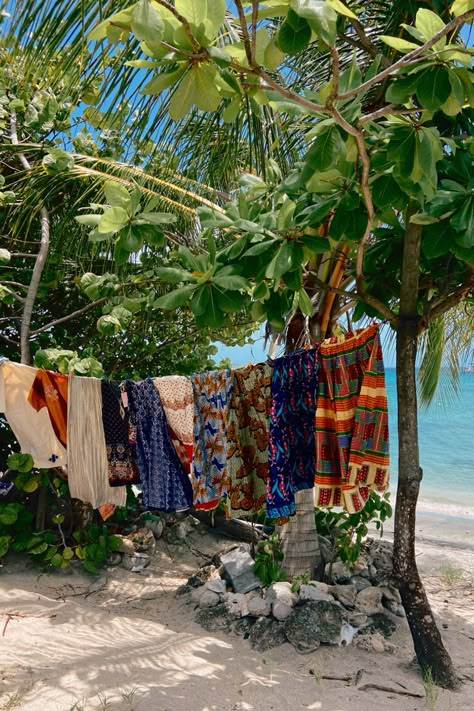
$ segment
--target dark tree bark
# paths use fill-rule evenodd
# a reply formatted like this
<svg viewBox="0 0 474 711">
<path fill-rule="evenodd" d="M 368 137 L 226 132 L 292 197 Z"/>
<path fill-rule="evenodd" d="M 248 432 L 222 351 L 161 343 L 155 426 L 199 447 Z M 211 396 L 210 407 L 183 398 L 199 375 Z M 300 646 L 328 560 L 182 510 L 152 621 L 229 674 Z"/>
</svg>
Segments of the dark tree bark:
<svg viewBox="0 0 474 711">
<path fill-rule="evenodd" d="M 415 536 L 416 508 L 422 474 L 419 458 L 416 381 L 415 370 L 419 324 L 417 309 L 421 226 L 409 223 L 410 211 L 408 212 L 404 244 L 399 321 L 397 332 L 396 372 L 397 382 L 399 457 L 399 471 L 395 520 L 394 549 L 394 575 L 398 585 L 413 639 L 416 654 L 423 673 L 431 672 L 434 681 L 441 686 L 452 689 L 458 688 L 460 683 L 449 655 L 444 646 L 416 565 L 415 552 Z"/>
</svg>

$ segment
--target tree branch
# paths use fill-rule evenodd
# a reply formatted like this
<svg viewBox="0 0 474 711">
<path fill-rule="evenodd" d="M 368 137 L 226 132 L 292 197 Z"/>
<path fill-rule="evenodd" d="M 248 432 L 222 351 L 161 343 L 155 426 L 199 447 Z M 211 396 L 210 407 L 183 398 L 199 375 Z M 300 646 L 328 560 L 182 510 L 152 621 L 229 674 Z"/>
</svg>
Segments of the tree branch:
<svg viewBox="0 0 474 711">
<path fill-rule="evenodd" d="M 376 75 L 360 85 L 356 88 L 343 94 L 339 95 L 338 100 L 344 100 L 355 96 L 381 81 L 392 74 L 399 69 L 409 66 L 424 52 L 431 48 L 441 39 L 451 32 L 467 22 L 474 17 L 474 9 L 457 17 L 447 24 L 443 29 L 439 31 L 428 41 Z"/>
<path fill-rule="evenodd" d="M 196 50 L 201 51 L 201 46 L 193 34 L 189 23 L 187 19 L 182 15 L 178 11 L 175 7 L 165 0 L 156 0 L 157 3 L 166 9 L 181 23 L 186 34 L 191 43 Z"/>
<path fill-rule="evenodd" d="M 242 37 L 248 63 L 251 68 L 255 66 L 254 55 L 252 51 L 252 46 L 255 42 L 253 36 L 251 41 L 241 0 L 235 0 L 235 4 L 238 12 L 240 26 L 242 31 Z M 252 14 L 252 26 L 255 7 L 255 1 L 252 2 L 253 7 Z"/>
<path fill-rule="evenodd" d="M 82 308 L 75 311 L 65 316 L 55 320 L 31 332 L 31 336 L 35 336 L 43 332 L 48 330 L 53 327 L 71 320 L 85 313 L 95 307 L 107 301 L 110 297 L 103 297 L 88 304 Z"/>
<path fill-rule="evenodd" d="M 2 333 L 0 333 L 0 340 L 6 343 L 6 344 L 14 346 L 14 347 L 18 348 L 19 344 L 17 341 L 15 341 Z"/>
<path fill-rule="evenodd" d="M 429 311 L 426 319 L 427 323 L 436 319 L 454 307 L 468 295 L 470 291 L 474 289 L 474 267 L 468 267 L 469 273 L 463 284 L 451 294 L 444 299 L 438 301 L 434 307 L 432 306 Z"/>
</svg>

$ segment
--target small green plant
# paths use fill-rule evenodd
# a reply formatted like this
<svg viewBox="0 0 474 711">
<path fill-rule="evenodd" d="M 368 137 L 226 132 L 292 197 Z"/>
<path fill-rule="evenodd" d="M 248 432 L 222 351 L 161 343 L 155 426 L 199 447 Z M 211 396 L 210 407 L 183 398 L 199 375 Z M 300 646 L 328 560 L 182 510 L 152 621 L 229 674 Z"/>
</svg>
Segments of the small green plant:
<svg viewBox="0 0 474 711">
<path fill-rule="evenodd" d="M 298 593 L 302 585 L 308 585 L 310 580 L 311 574 L 310 576 L 310 571 L 305 571 L 303 574 L 294 576 L 292 580 L 292 584 L 291 591 L 295 593 Z"/>
<path fill-rule="evenodd" d="M 425 699 L 426 703 L 430 708 L 434 709 L 437 703 L 439 695 L 439 687 L 437 686 L 433 676 L 431 668 L 427 668 L 422 674 L 422 678 L 425 694 Z"/>
<path fill-rule="evenodd" d="M 257 548 L 257 552 L 253 569 L 255 573 L 261 580 L 266 587 L 273 582 L 286 580 L 286 573 L 282 570 L 281 565 L 284 556 L 281 541 L 277 533 L 273 533 L 265 540 L 259 542 Z"/>
<path fill-rule="evenodd" d="M 130 711 L 134 711 L 134 709 L 135 697 L 139 689 L 135 686 L 133 686 L 131 690 L 127 692 L 122 691 L 121 694 L 122 698 L 125 702 L 129 704 L 130 708 Z"/>
<path fill-rule="evenodd" d="M 356 562 L 360 554 L 361 544 L 368 531 L 369 524 L 374 524 L 382 537 L 383 531 L 383 523 L 392 516 L 392 508 L 389 502 L 389 492 L 381 496 L 372 491 L 365 506 L 361 511 L 351 514 L 345 511 L 335 511 L 331 509 L 315 508 L 316 526 L 318 533 L 326 538 L 331 550 L 332 556 L 331 563 L 340 558 L 349 568 Z"/>
<path fill-rule="evenodd" d="M 65 534 L 63 527 L 66 515 L 59 510 L 69 496 L 67 483 L 48 469 L 34 470 L 33 459 L 29 454 L 15 453 L 8 458 L 9 472 L 17 472 L 14 482 L 20 500 L 0 505 L 0 558 L 4 557 L 10 550 L 29 554 L 45 568 L 65 569 L 69 567 L 73 559 L 81 560 L 85 569 L 91 573 L 96 573 L 98 565 L 104 563 L 108 551 L 116 551 L 121 546 L 121 539 L 116 536 L 110 535 L 105 524 L 99 525 L 93 523 L 73 532 L 71 536 Z M 30 505 L 29 496 L 43 487 L 47 490 L 50 502 L 59 511 L 51 517 L 51 527 L 39 531 L 35 525 L 33 515 L 29 509 Z"/>
<path fill-rule="evenodd" d="M 445 563 L 440 567 L 438 575 L 439 579 L 448 586 L 452 587 L 458 584 L 463 580 L 464 576 L 464 571 L 460 568 L 453 565 L 449 563 Z"/>
</svg>

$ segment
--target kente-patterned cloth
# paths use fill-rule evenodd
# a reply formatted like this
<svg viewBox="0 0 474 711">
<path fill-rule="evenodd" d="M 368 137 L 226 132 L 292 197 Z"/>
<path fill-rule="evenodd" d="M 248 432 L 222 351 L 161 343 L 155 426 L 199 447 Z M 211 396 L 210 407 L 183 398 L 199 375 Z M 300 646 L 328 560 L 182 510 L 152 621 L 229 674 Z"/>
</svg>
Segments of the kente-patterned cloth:
<svg viewBox="0 0 474 711">
<path fill-rule="evenodd" d="M 227 415 L 233 380 L 230 369 L 223 370 L 206 372 L 193 375 L 191 380 L 194 394 L 194 436 L 192 478 L 194 505 L 195 509 L 211 509 L 216 507 L 221 499 L 227 494 L 229 484 L 227 470 Z"/>
<path fill-rule="evenodd" d="M 387 401 L 383 360 L 379 336 L 378 326 L 372 325 L 351 335 L 327 339 L 320 344 L 320 363 L 318 396 L 316 416 L 316 453 L 315 500 L 317 506 L 343 506 L 350 514 L 358 511 L 365 505 L 371 488 L 381 493 L 387 488 L 389 479 L 389 437 Z"/>
<path fill-rule="evenodd" d="M 102 394 L 102 417 L 106 446 L 106 451 L 108 463 L 108 476 L 110 486 L 120 486 L 128 484 L 138 484 L 140 480 L 135 449 L 130 448 L 129 439 L 129 418 L 127 409 L 123 406 L 119 384 L 103 380 L 101 384 Z"/>
<path fill-rule="evenodd" d="M 66 447 L 67 439 L 67 411 L 68 389 L 68 376 L 63 374 L 53 372 L 47 370 L 39 369 L 37 373 L 28 396 L 28 401 L 37 412 L 46 406 L 56 436 L 63 446 Z"/>
<path fill-rule="evenodd" d="M 261 509 L 266 500 L 268 467 L 269 413 L 270 409 L 272 368 L 269 363 L 262 363 L 241 368 L 234 371 L 233 389 L 229 405 L 227 436 L 228 445 L 227 460 L 230 488 L 228 496 L 228 516 L 235 517 L 251 514 Z"/>
<path fill-rule="evenodd" d="M 194 405 L 193 387 L 190 379 L 184 376 L 164 376 L 153 380 L 158 390 L 165 413 L 173 444 L 186 471 L 190 474 L 193 450 L 193 427 Z"/>
<path fill-rule="evenodd" d="M 313 487 L 316 461 L 315 422 L 319 359 L 317 349 L 296 351 L 270 362 L 273 366 L 271 385 L 271 402 L 269 422 L 269 475 L 267 481 L 267 517 L 272 518 L 290 517 L 296 511 L 294 492 Z"/>
<path fill-rule="evenodd" d="M 127 388 L 130 415 L 137 428 L 137 452 L 144 506 L 167 512 L 189 509 L 192 504 L 192 490 L 190 481 L 185 472 L 170 438 L 165 415 L 159 393 L 151 378 L 141 382 L 128 381 Z"/>
</svg>

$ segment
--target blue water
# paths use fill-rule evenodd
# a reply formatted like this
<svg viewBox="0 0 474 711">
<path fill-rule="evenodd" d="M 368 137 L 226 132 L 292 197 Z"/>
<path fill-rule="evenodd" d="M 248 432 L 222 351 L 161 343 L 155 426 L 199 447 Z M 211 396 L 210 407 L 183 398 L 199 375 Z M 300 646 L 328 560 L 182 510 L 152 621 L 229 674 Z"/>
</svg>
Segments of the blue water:
<svg viewBox="0 0 474 711">
<path fill-rule="evenodd" d="M 428 510 L 441 510 L 458 515 L 467 514 L 474 517 L 474 373 L 463 373 L 460 377 L 460 385 L 457 398 L 443 406 L 441 397 L 427 409 L 419 409 L 419 433 L 420 457 L 423 474 L 420 496 L 421 503 Z M 386 367 L 386 380 L 389 405 L 391 469 L 391 490 L 395 493 L 397 480 L 398 454 L 395 368 Z M 234 367 L 265 360 L 266 356 L 263 338 L 258 338 L 255 344 L 242 347 L 227 347 L 219 344 L 219 352 L 216 358 L 229 358 Z M 386 362 L 393 363 L 393 355 L 388 352 Z"/>
</svg>

